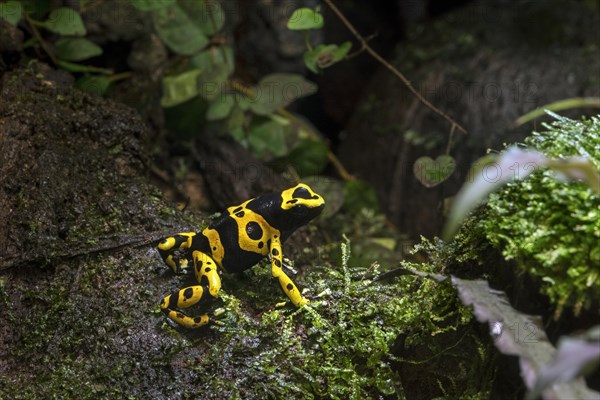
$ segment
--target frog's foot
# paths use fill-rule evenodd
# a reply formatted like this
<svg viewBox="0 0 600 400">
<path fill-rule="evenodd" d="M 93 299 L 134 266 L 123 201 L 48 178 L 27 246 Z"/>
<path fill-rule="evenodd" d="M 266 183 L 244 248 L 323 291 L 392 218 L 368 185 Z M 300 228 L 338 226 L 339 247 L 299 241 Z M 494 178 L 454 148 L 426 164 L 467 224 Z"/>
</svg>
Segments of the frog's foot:
<svg viewBox="0 0 600 400">
<path fill-rule="evenodd" d="M 208 286 L 204 286 L 196 285 L 172 292 L 172 293 L 164 298 L 161 303 L 161 311 L 169 318 L 178 324 L 188 328 L 198 328 L 216 320 L 223 314 L 225 310 L 221 308 L 215 310 L 215 311 L 197 316 L 189 316 L 180 310 L 199 304 L 206 305 L 217 297 L 211 296 Z"/>
<path fill-rule="evenodd" d="M 178 274 L 185 273 L 187 268 L 192 265 L 193 261 L 191 256 L 180 256 L 181 252 L 190 247 L 194 236 L 196 236 L 196 232 L 182 232 L 170 237 L 168 237 L 159 243 L 157 247 L 160 254 L 165 263 L 170 266 L 173 271 Z"/>
</svg>

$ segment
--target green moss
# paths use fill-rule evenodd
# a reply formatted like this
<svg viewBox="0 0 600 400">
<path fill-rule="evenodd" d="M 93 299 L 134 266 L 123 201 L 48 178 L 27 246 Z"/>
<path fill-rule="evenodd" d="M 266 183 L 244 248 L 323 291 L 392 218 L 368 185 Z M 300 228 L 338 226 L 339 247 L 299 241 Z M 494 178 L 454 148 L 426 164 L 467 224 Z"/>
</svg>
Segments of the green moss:
<svg viewBox="0 0 600 400">
<path fill-rule="evenodd" d="M 479 222 L 488 240 L 501 251 L 506 260 L 515 260 L 520 269 L 539 279 L 542 293 L 547 294 L 555 304 L 558 315 L 564 305 L 572 306 L 576 311 L 583 307 L 589 307 L 600 300 L 600 281 L 598 277 L 600 269 L 600 197 L 584 184 L 560 181 L 552 172 L 540 170 L 531 175 L 528 179 L 512 183 L 490 197 Z M 534 134 L 526 140 L 526 144 L 542 151 L 551 157 L 585 156 L 600 168 L 600 118 L 578 121 L 561 118 L 546 127 L 545 131 Z"/>
<path fill-rule="evenodd" d="M 405 394 L 398 369 L 401 364 L 406 369 L 416 364 L 434 369 L 433 365 L 452 365 L 449 369 L 436 372 L 439 386 L 429 390 L 456 398 L 486 391 L 479 386 L 464 384 L 480 373 L 481 367 L 487 360 L 483 346 L 461 346 L 472 339 L 461 342 L 466 335 L 464 329 L 471 321 L 471 312 L 461 306 L 454 291 L 449 285 L 407 276 L 388 282 L 372 280 L 379 274 L 379 265 L 351 266 L 348 244 L 342 244 L 342 261 L 340 267 L 330 266 L 313 267 L 307 274 L 301 286 L 310 287 L 314 300 L 300 310 L 272 307 L 282 294 L 263 285 L 270 282 L 268 268 L 258 268 L 245 274 L 244 281 L 247 292 L 226 282 L 227 292 L 235 295 L 222 293 L 229 311 L 223 325 L 213 327 L 220 335 L 216 338 L 202 338 L 196 345 L 201 347 L 201 356 L 187 360 L 188 366 L 197 373 L 199 382 L 211 382 L 204 385 L 208 398 L 216 393 L 231 398 L 361 399 L 368 398 L 403 398 Z M 254 317 L 247 311 L 255 294 L 260 307 L 268 310 Z M 438 339 L 447 333 L 459 333 L 448 342 L 442 343 Z M 419 269 L 440 270 L 434 265 L 418 265 Z M 403 351 L 397 351 L 400 337 Z"/>
</svg>

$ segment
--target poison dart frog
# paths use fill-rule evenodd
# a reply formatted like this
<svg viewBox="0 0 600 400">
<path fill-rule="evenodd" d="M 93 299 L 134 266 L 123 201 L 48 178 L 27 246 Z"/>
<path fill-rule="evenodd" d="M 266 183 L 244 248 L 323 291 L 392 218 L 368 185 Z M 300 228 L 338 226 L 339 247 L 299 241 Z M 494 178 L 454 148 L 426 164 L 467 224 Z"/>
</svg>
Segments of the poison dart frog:
<svg viewBox="0 0 600 400">
<path fill-rule="evenodd" d="M 197 328 L 207 324 L 223 313 L 223 309 L 197 316 L 189 316 L 180 310 L 196 305 L 205 306 L 218 297 L 221 286 L 221 272 L 240 272 L 251 268 L 267 255 L 270 257 L 272 278 L 277 279 L 283 291 L 295 306 L 302 306 L 310 301 L 300 293 L 297 287 L 282 269 L 283 259 L 282 244 L 293 232 L 319 215 L 324 207 L 324 199 L 307 185 L 301 183 L 296 186 L 279 192 L 267 194 L 248 200 L 238 206 L 229 207 L 226 212 L 201 232 L 183 232 L 164 239 L 158 246 L 158 250 L 165 263 L 171 267 L 175 273 L 181 273 L 192 267 L 199 285 L 190 286 L 173 292 L 162 299 L 161 310 L 168 318 L 185 327 Z"/>
</svg>

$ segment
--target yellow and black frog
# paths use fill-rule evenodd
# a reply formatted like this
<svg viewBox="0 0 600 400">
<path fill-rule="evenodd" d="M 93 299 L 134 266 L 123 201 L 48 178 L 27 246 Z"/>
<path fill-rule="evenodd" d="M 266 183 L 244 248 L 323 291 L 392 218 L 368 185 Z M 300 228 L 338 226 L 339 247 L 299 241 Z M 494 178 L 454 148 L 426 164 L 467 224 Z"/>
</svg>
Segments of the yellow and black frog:
<svg viewBox="0 0 600 400">
<path fill-rule="evenodd" d="M 200 233 L 190 232 L 182 232 L 163 240 L 158 246 L 158 250 L 166 264 L 170 266 L 175 273 L 181 273 L 192 267 L 199 285 L 191 286 L 173 292 L 162 300 L 161 309 L 168 318 L 185 327 L 196 328 L 207 324 L 224 311 L 220 310 L 194 317 L 187 315 L 180 310 L 196 304 L 205 305 L 219 296 L 221 285 L 220 275 L 222 271 L 233 272 L 240 272 L 251 268 L 267 255 L 270 257 L 272 276 L 277 279 L 283 291 L 297 307 L 309 302 L 282 269 L 283 263 L 282 244 L 293 232 L 319 215 L 324 207 L 324 199 L 307 185 L 301 183 L 296 186 L 279 192 L 267 194 L 251 199 L 238 206 L 229 207 L 226 212 Z"/>
</svg>

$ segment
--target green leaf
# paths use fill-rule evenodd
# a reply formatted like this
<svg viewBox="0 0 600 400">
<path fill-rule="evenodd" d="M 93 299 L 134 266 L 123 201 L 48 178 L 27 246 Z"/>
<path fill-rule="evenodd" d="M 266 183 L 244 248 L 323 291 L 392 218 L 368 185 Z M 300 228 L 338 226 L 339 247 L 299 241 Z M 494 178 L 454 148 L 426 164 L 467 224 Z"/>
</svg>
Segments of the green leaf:
<svg viewBox="0 0 600 400">
<path fill-rule="evenodd" d="M 596 97 L 580 97 L 565 99 L 559 101 L 544 105 L 520 117 L 513 122 L 513 126 L 517 127 L 537 118 L 544 116 L 549 111 L 559 111 L 576 108 L 582 108 L 586 107 L 595 108 L 600 108 L 600 98 Z"/>
<path fill-rule="evenodd" d="M 288 21 L 287 25 L 288 29 L 293 30 L 304 30 L 319 29 L 323 27 L 324 23 L 323 17 L 318 9 L 313 10 L 313 9 L 303 7 L 295 10 L 292 14 Z"/>
<path fill-rule="evenodd" d="M 62 7 L 52 11 L 49 15 L 47 20 L 43 24 L 44 27 L 54 33 L 65 36 L 83 36 L 86 34 L 86 30 L 80 15 L 77 11 L 71 8 Z"/>
<path fill-rule="evenodd" d="M 209 42 L 201 26 L 197 24 L 193 16 L 185 9 L 175 3 L 167 7 L 159 9 L 153 12 L 153 19 L 155 28 L 162 41 L 172 50 L 176 53 L 184 55 L 193 55 L 206 47 Z"/>
<path fill-rule="evenodd" d="M 57 65 L 61 68 L 68 71 L 73 72 L 94 73 L 98 73 L 102 74 L 109 75 L 113 74 L 113 71 L 109 69 L 91 66 L 83 65 L 67 61 L 61 60 L 57 60 Z"/>
<path fill-rule="evenodd" d="M 351 42 L 345 42 L 340 46 L 334 44 L 328 45 L 322 44 L 311 50 L 305 52 L 304 57 L 304 62 L 308 69 L 317 74 L 322 69 L 326 68 L 344 59 L 350 50 L 352 46 Z"/>
<path fill-rule="evenodd" d="M 0 19 L 4 19 L 9 23 L 16 26 L 21 19 L 22 15 L 22 6 L 20 2 L 11 0 L 0 4 Z"/>
<path fill-rule="evenodd" d="M 322 172 L 328 161 L 328 146 L 322 141 L 311 139 L 304 139 L 297 144 L 288 155 L 287 158 L 288 163 L 295 169 L 300 176 L 316 175 Z"/>
<path fill-rule="evenodd" d="M 161 9 L 166 7 L 170 5 L 176 1 L 174 0 L 131 0 L 133 6 L 138 9 L 142 11 L 152 11 Z"/>
<path fill-rule="evenodd" d="M 344 184 L 345 197 L 344 208 L 345 209 L 352 213 L 358 214 L 363 208 L 369 209 L 378 210 L 378 202 L 375 190 L 364 181 L 358 180 L 353 180 L 351 181 L 346 181 Z"/>
<path fill-rule="evenodd" d="M 163 78 L 163 96 L 161 100 L 161 105 L 164 107 L 172 107 L 185 102 L 190 99 L 198 95 L 198 78 L 202 72 L 200 69 L 193 69 L 175 76 L 168 76 Z"/>
<path fill-rule="evenodd" d="M 248 137 L 248 141 L 251 149 L 256 156 L 263 159 L 273 156 L 277 157 L 285 155 L 288 150 L 285 140 L 285 128 L 279 123 L 272 120 L 268 120 L 265 122 L 254 124 L 250 127 L 250 131 Z"/>
<path fill-rule="evenodd" d="M 223 63 L 219 63 L 210 66 L 208 69 L 204 70 L 198 81 L 198 88 L 200 96 L 209 101 L 215 100 L 223 92 L 230 74 L 228 65 Z"/>
<path fill-rule="evenodd" d="M 429 157 L 421 157 L 416 160 L 413 166 L 413 171 L 416 177 L 425 187 L 430 188 L 435 187 L 449 178 L 454 171 L 456 166 L 455 160 L 451 156 L 445 155 L 437 157 L 435 161 Z"/>
<path fill-rule="evenodd" d="M 214 101 L 210 103 L 207 111 L 206 116 L 207 120 L 211 121 L 220 120 L 225 118 L 229 116 L 235 104 L 233 95 L 222 95 L 217 97 Z"/>
<path fill-rule="evenodd" d="M 81 61 L 102 54 L 102 49 L 94 43 L 84 38 L 59 38 L 55 44 L 55 48 L 56 56 L 60 59 L 70 61 Z"/>
<path fill-rule="evenodd" d="M 227 64 L 229 75 L 230 75 L 234 72 L 235 64 L 235 59 L 233 49 L 231 46 L 220 46 L 218 47 L 211 47 L 191 57 L 190 61 L 193 66 L 203 69 L 209 68 L 213 64 L 223 63 Z"/>
<path fill-rule="evenodd" d="M 211 36 L 220 31 L 223 27 L 225 19 L 224 11 L 218 1 L 210 0 L 179 0 L 178 2 L 179 6 L 183 9 L 199 29 L 207 36 Z"/>
<path fill-rule="evenodd" d="M 256 88 L 253 96 L 247 99 L 250 103 L 250 108 L 255 114 L 262 115 L 268 115 L 279 109 L 287 106 L 297 99 L 314 94 L 317 90 L 317 85 L 312 82 L 307 80 L 301 75 L 285 73 L 279 73 L 266 76 L 261 80 Z"/>
<path fill-rule="evenodd" d="M 108 77 L 102 76 L 89 75 L 87 76 L 83 76 L 76 80 L 75 85 L 79 89 L 89 93 L 94 93 L 101 96 L 106 93 L 112 81 Z"/>
</svg>

